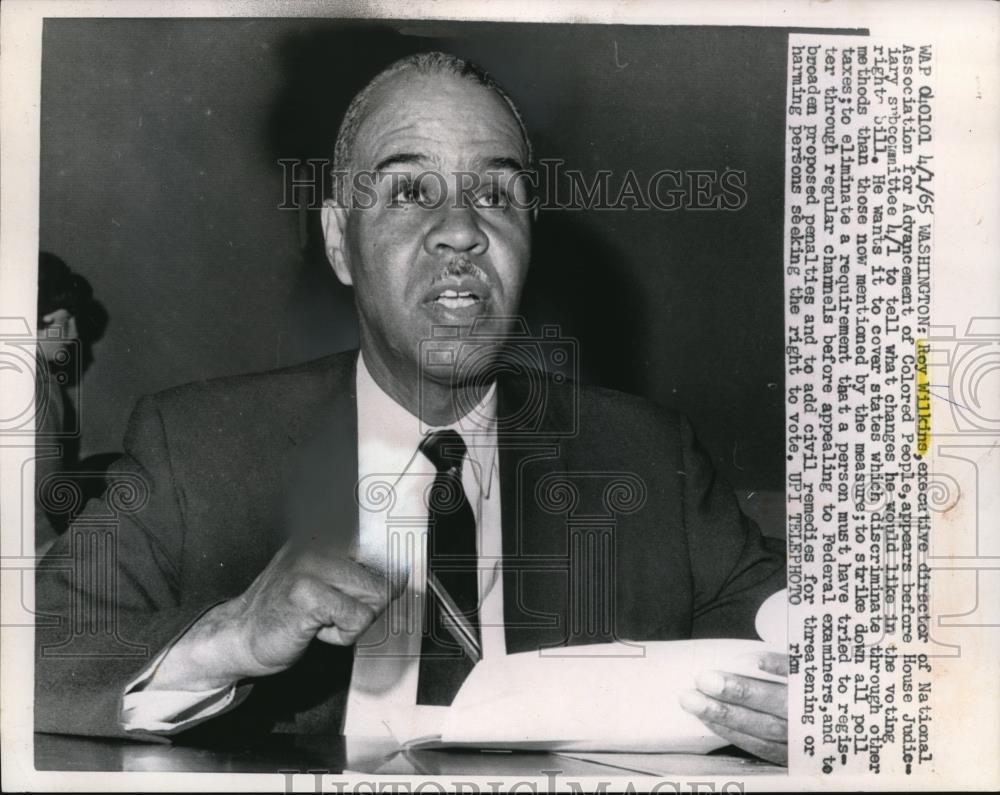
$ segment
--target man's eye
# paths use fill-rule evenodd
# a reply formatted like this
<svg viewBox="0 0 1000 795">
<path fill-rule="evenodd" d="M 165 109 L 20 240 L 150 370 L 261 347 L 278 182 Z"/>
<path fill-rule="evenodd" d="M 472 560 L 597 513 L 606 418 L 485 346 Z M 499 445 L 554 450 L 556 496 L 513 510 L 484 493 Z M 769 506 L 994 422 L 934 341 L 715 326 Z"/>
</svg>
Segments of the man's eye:
<svg viewBox="0 0 1000 795">
<path fill-rule="evenodd" d="M 407 180 L 400 184 L 399 188 L 393 200 L 405 203 L 421 203 L 422 200 L 426 200 L 426 194 L 419 182 Z"/>
<path fill-rule="evenodd" d="M 477 196 L 475 202 L 476 206 L 484 208 L 495 208 L 502 209 L 508 207 L 508 198 L 506 192 L 500 189 L 496 189 L 487 191 Z"/>
</svg>

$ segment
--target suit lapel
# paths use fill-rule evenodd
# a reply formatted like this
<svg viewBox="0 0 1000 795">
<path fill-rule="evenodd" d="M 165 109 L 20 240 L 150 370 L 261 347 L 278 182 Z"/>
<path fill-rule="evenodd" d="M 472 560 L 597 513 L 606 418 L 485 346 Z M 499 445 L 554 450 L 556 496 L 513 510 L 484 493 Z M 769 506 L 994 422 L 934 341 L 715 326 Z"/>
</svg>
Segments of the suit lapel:
<svg viewBox="0 0 1000 795">
<path fill-rule="evenodd" d="M 537 400 L 538 395 L 525 380 L 501 379 L 498 385 L 498 448 L 501 496 L 504 608 L 507 653 L 564 645 L 568 641 L 567 622 L 569 611 L 569 542 L 565 518 L 550 498 L 536 493 L 537 486 L 556 482 L 566 470 L 563 448 L 558 434 L 561 416 L 560 407 L 546 399 L 546 410 L 534 415 L 538 420 L 531 425 L 513 418 L 533 417 L 533 412 L 523 410 L 528 401 Z"/>
<path fill-rule="evenodd" d="M 358 475 L 356 372 L 357 352 L 335 356 L 320 390 L 320 399 L 309 414 L 298 417 L 288 433 L 293 446 L 289 456 L 289 482 L 286 507 L 289 537 L 299 542 L 322 545 L 325 552 L 335 555 L 349 555 L 356 543 L 358 528 L 358 507 L 355 492 Z"/>
<path fill-rule="evenodd" d="M 358 472 L 356 373 L 357 351 L 335 356 L 321 377 L 316 400 L 289 424 L 288 437 L 291 444 L 287 462 L 289 480 L 285 508 L 288 523 L 287 534 L 292 543 L 318 547 L 322 553 L 337 557 L 350 555 L 355 548 L 358 531 L 358 507 L 355 495 Z M 300 660 L 287 671 L 265 680 L 258 698 L 274 701 L 273 710 L 294 719 L 292 724 L 298 733 L 340 732 L 344 718 L 353 664 L 353 647 L 334 646 L 314 640 Z"/>
</svg>

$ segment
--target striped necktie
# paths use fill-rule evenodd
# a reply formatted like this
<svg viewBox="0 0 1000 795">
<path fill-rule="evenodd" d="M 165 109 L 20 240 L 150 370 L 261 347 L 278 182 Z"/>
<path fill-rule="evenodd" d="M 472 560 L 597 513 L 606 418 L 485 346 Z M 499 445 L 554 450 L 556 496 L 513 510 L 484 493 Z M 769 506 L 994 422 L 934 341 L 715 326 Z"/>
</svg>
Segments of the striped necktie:
<svg viewBox="0 0 1000 795">
<path fill-rule="evenodd" d="M 482 655 L 479 625 L 477 540 L 475 518 L 462 484 L 462 466 L 467 448 L 461 436 L 451 429 L 429 433 L 421 443 L 419 450 L 433 463 L 437 473 L 428 495 L 427 582 L 417 695 L 417 704 L 450 705 L 462 682 Z"/>
</svg>

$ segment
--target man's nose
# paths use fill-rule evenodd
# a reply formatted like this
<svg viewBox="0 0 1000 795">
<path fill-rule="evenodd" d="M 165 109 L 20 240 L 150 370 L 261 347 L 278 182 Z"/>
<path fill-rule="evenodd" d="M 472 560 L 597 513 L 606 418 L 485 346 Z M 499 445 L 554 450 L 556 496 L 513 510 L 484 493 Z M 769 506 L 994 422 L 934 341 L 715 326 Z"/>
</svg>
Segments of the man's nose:
<svg viewBox="0 0 1000 795">
<path fill-rule="evenodd" d="M 474 210 L 469 207 L 444 207 L 425 238 L 424 247 L 428 254 L 439 255 L 451 253 L 484 254 L 489 246 L 489 239 L 480 226 Z"/>
</svg>

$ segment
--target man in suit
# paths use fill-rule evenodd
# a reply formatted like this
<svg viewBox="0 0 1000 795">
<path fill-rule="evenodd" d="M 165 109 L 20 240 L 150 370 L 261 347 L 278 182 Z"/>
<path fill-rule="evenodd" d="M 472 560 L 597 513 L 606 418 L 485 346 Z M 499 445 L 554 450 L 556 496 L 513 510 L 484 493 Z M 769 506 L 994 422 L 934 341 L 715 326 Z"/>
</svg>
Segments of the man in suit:
<svg viewBox="0 0 1000 795">
<path fill-rule="evenodd" d="M 37 730 L 156 739 L 210 732 L 287 731 L 368 734 L 427 705 L 447 704 L 477 659 L 556 646 L 703 637 L 751 637 L 759 604 L 784 585 L 784 560 L 737 509 L 732 493 L 718 481 L 685 419 L 632 396 L 578 385 L 519 366 L 515 317 L 526 272 L 534 217 L 523 174 L 533 158 L 530 143 L 514 103 L 480 68 L 451 56 L 433 52 L 401 61 L 379 74 L 351 103 L 338 136 L 334 167 L 348 176 L 322 211 L 327 253 L 338 279 L 355 288 L 362 350 L 283 370 L 188 385 L 140 400 L 130 422 L 121 472 L 102 502 L 92 504 L 45 560 L 38 574 Z M 683 704 L 724 738 L 770 760 L 786 760 L 785 687 L 755 679 L 709 671 Z M 788 672 L 783 655 L 763 655 L 763 670 Z"/>
</svg>

